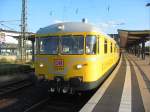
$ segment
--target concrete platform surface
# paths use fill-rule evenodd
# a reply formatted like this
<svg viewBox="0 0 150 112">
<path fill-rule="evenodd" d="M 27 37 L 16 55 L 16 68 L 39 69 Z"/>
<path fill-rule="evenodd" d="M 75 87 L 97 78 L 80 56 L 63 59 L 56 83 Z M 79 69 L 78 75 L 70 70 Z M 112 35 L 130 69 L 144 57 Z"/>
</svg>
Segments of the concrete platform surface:
<svg viewBox="0 0 150 112">
<path fill-rule="evenodd" d="M 106 81 L 104 82 L 98 90 L 93 96 L 84 106 L 80 111 L 81 112 L 150 112 L 150 66 L 147 62 L 147 61 L 142 60 L 130 54 L 124 53 L 121 58 L 119 63 L 116 68 Z"/>
</svg>

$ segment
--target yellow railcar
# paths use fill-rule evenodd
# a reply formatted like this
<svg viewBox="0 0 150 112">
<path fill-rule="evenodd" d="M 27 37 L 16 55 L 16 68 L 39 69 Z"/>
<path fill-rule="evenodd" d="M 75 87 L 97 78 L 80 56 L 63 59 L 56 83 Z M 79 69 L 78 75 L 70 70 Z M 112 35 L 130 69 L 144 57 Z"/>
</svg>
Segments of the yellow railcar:
<svg viewBox="0 0 150 112">
<path fill-rule="evenodd" d="M 77 91 L 83 91 L 95 89 L 108 75 L 115 66 L 119 58 L 119 49 L 115 41 L 107 35 L 103 33 L 98 29 L 92 25 L 87 23 L 77 22 L 66 22 L 62 23 L 55 24 L 44 28 L 39 29 L 36 35 L 36 45 L 35 68 L 35 72 L 39 80 L 44 79 L 49 81 L 49 85 L 51 92 L 58 91 L 66 92 L 74 90 Z"/>
</svg>

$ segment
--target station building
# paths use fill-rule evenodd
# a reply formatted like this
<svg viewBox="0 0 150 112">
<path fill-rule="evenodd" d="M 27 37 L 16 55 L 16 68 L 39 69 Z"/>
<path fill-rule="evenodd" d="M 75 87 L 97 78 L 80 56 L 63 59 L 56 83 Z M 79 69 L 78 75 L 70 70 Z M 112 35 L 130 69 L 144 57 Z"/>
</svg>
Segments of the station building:
<svg viewBox="0 0 150 112">
<path fill-rule="evenodd" d="M 18 41 L 19 43 L 19 37 L 21 36 L 21 32 L 8 30 L 0 29 L 0 60 L 2 59 L 11 61 L 15 61 L 19 55 L 19 46 Z M 27 39 L 26 49 L 27 55 L 27 59 L 30 60 L 31 60 L 32 48 L 32 43 L 30 39 L 28 41 Z M 35 34 L 33 33 L 29 32 L 27 33 L 29 36 Z"/>
</svg>

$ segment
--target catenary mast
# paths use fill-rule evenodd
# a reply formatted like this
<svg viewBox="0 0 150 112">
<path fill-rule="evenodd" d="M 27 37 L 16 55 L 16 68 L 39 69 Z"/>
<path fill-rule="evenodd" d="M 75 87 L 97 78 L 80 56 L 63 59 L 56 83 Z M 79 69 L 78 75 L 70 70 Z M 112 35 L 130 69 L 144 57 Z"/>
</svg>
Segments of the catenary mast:
<svg viewBox="0 0 150 112">
<path fill-rule="evenodd" d="M 21 35 L 19 39 L 19 47 L 18 45 L 19 49 L 19 58 L 21 62 L 25 62 L 26 60 L 26 45 L 27 33 L 26 35 L 27 29 L 27 0 L 22 0 L 22 5 L 21 20 L 21 26 L 20 24 L 21 28 Z"/>
</svg>

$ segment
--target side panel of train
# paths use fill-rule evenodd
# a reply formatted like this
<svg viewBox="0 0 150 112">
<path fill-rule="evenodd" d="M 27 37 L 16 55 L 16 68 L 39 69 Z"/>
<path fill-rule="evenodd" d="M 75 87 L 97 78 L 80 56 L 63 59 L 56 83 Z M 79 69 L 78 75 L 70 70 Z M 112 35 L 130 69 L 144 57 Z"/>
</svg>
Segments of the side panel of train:
<svg viewBox="0 0 150 112">
<path fill-rule="evenodd" d="M 96 54 L 92 55 L 83 54 L 81 55 L 36 55 L 35 62 L 35 72 L 37 75 L 39 79 L 43 78 L 49 81 L 50 85 L 50 88 L 61 88 L 61 89 L 66 87 L 69 88 L 73 88 L 74 90 L 81 91 L 90 90 L 96 88 L 104 79 L 110 70 L 114 67 L 117 62 L 119 58 L 119 49 L 114 40 L 107 38 L 106 37 L 106 36 L 101 34 L 97 34 L 96 36 L 97 38 L 96 43 L 97 41 L 96 48 Z M 84 35 L 84 39 L 86 37 L 85 33 Z M 60 83 L 60 84 L 57 83 L 61 82 Z"/>
</svg>

